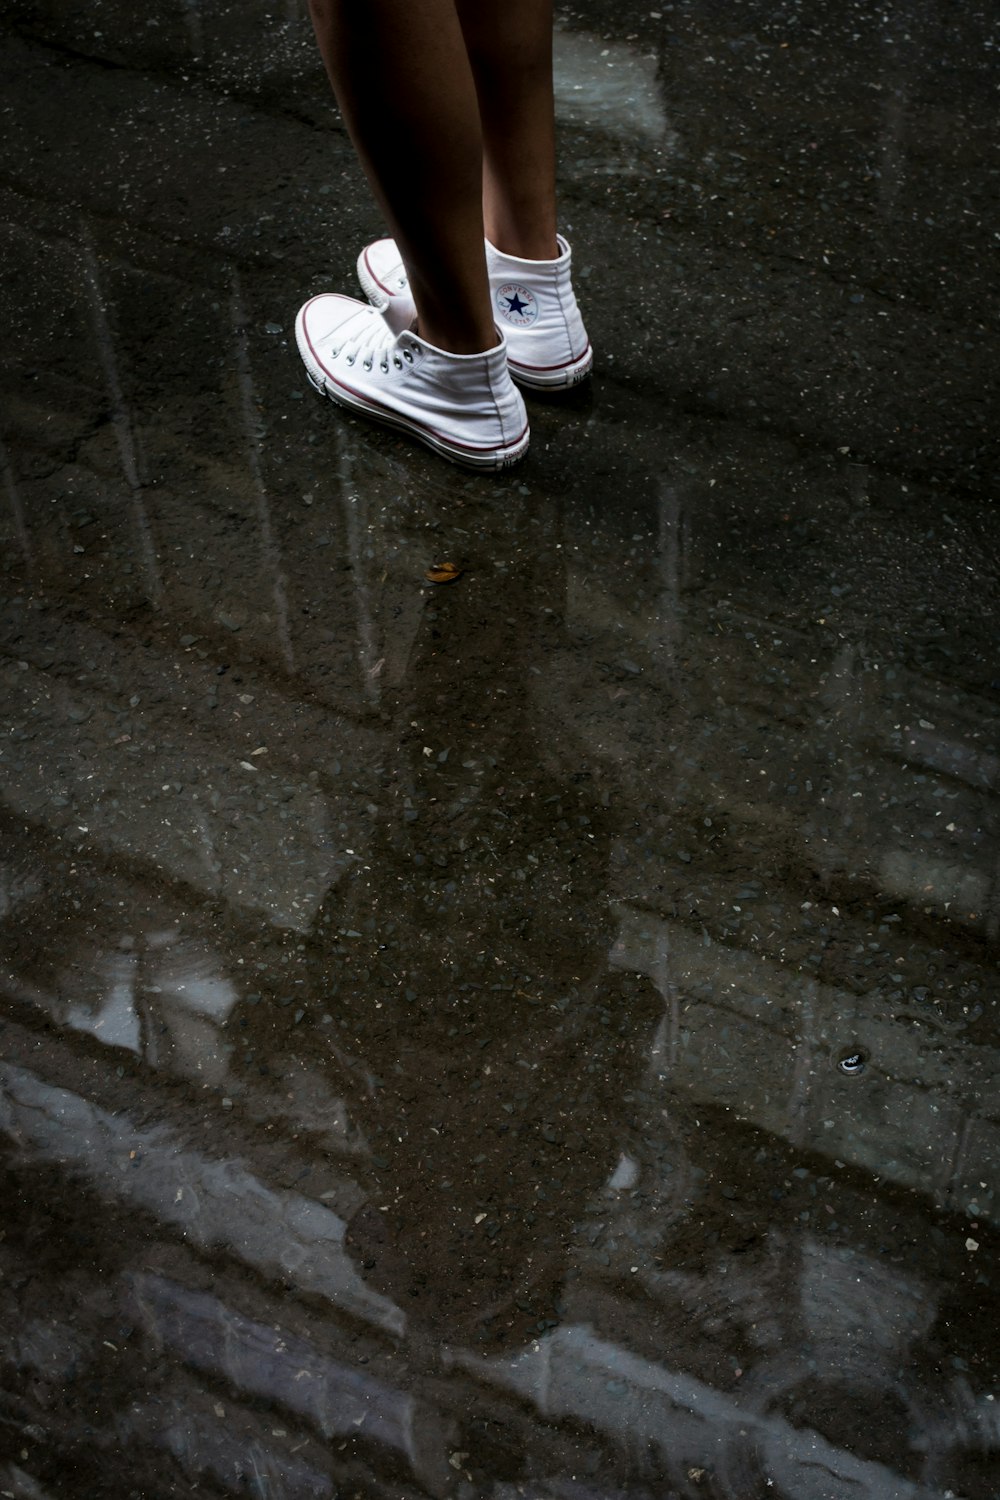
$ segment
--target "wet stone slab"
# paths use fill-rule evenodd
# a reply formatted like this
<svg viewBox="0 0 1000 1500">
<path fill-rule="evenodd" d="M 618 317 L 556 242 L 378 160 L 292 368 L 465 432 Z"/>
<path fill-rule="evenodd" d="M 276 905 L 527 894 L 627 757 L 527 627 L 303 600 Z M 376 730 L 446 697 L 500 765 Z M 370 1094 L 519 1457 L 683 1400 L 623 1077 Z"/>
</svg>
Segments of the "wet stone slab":
<svg viewBox="0 0 1000 1500">
<path fill-rule="evenodd" d="M 479 1500 L 941 1500 L 992 1500 L 997 1491 L 998 831 L 996 384 L 992 366 L 995 54 L 990 16 L 927 4 L 904 15 L 808 7 L 577 5 L 561 14 L 556 41 L 564 220 L 598 363 L 591 387 L 533 406 L 530 458 L 499 480 L 469 477 L 312 399 L 289 330 L 308 291 L 352 288 L 356 248 L 379 227 L 319 70 L 304 6 L 168 4 L 141 23 L 121 4 L 18 3 L 3 19 L 8 152 L 0 199 L 4 268 L 0 528 L 0 1172 L 0 1494 L 22 1500 L 241 1495 Z"/>
</svg>

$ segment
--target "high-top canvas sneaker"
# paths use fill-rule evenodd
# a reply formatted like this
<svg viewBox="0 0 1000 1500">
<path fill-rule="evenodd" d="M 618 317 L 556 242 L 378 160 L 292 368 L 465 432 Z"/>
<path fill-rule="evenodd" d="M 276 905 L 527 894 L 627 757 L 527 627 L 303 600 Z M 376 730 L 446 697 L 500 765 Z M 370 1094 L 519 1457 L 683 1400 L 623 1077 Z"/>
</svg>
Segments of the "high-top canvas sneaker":
<svg viewBox="0 0 1000 1500">
<path fill-rule="evenodd" d="M 517 461 L 528 450 L 529 430 L 523 399 L 511 381 L 502 334 L 496 347 L 483 353 L 462 356 L 437 349 L 409 330 L 394 332 L 374 306 L 337 294 L 321 294 L 304 303 L 296 319 L 296 340 L 311 383 L 331 400 L 408 433 L 450 460 L 476 469 L 502 469 Z"/>
<path fill-rule="evenodd" d="M 594 358 L 572 287 L 570 245 L 557 235 L 560 255 L 552 261 L 527 260 L 504 254 L 486 241 L 486 255 L 494 317 L 506 338 L 510 373 L 523 386 L 549 390 L 575 384 L 589 375 Z M 381 239 L 366 247 L 359 257 L 357 271 L 361 286 L 372 305 L 378 308 L 394 331 L 410 326 L 416 314 L 406 272 L 394 239 Z"/>
</svg>

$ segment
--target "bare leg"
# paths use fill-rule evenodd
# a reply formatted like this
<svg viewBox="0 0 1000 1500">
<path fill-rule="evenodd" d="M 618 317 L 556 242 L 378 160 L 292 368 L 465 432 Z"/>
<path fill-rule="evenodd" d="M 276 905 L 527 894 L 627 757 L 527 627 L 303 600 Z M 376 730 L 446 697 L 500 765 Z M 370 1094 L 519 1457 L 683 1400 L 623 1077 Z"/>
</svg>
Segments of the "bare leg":
<svg viewBox="0 0 1000 1500">
<path fill-rule="evenodd" d="M 483 208 L 486 237 L 502 252 L 528 259 L 551 260 L 559 254 L 556 237 L 555 160 L 552 60 L 553 0 L 456 0 L 477 90 L 483 142 Z"/>
<path fill-rule="evenodd" d="M 349 132 L 387 222 L 403 256 L 417 310 L 419 335 L 434 346 L 459 354 L 477 353 L 496 345 L 485 262 L 482 199 L 482 138 L 475 84 L 454 0 L 310 0 L 310 9 L 322 55 Z"/>
</svg>

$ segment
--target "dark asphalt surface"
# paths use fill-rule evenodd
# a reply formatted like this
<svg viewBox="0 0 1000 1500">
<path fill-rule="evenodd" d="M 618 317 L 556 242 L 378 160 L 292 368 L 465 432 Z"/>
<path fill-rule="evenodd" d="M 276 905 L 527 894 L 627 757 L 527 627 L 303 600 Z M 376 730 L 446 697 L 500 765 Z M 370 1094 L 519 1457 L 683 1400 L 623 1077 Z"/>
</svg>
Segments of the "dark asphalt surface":
<svg viewBox="0 0 1000 1500">
<path fill-rule="evenodd" d="M 564 400 L 531 401 L 532 451 L 508 476 L 472 477 L 315 399 L 294 350 L 293 316 L 310 292 L 350 291 L 357 250 L 381 229 L 328 94 L 302 0 L 265 5 L 12 3 L 1 20 L 2 171 L 0 972 L 0 1495 L 20 1500 L 162 1500 L 186 1495 L 298 1500 L 996 1500 L 1000 1468 L 997 1363 L 1000 676 L 997 519 L 997 13 L 982 5 L 582 4 L 561 14 L 558 36 L 562 219 L 597 360 L 593 382 Z M 463 570 L 441 588 L 424 578 L 441 561 Z"/>
</svg>

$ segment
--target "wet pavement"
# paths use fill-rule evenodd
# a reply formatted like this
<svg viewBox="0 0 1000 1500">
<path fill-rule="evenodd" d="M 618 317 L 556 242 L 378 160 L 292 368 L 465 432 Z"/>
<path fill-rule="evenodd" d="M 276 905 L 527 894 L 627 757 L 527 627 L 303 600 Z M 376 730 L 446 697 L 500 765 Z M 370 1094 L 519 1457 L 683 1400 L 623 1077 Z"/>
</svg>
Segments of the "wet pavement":
<svg viewBox="0 0 1000 1500">
<path fill-rule="evenodd" d="M 996 1313 L 1000 1138 L 996 961 L 1000 919 L 996 299 L 996 16 L 983 6 L 579 5 L 561 15 L 558 46 L 564 220 L 598 363 L 591 389 L 532 406 L 532 454 L 503 478 L 471 477 L 314 399 L 295 355 L 292 319 L 308 292 L 351 289 L 357 248 L 380 229 L 327 94 L 302 4 L 134 7 L 15 1 L 3 21 L 2 747 L 0 902 L 0 1494 L 20 1500 L 253 1495 L 275 1500 L 699 1500 L 992 1500 L 1000 1491 Z M 445 587 L 425 581 L 441 561 L 464 570 Z"/>
</svg>

